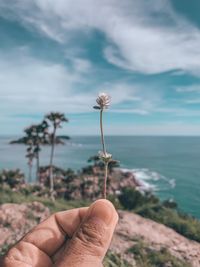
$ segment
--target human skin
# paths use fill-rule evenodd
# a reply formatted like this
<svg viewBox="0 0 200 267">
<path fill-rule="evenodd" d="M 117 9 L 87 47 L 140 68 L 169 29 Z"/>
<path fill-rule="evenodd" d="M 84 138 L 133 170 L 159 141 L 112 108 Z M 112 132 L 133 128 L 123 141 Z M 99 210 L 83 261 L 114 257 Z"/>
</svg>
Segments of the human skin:
<svg viewBox="0 0 200 267">
<path fill-rule="evenodd" d="M 118 220 L 118 216 L 116 211 L 112 204 L 107 200 L 102 199 L 96 201 L 89 207 L 70 210 L 56 213 L 52 215 L 46 220 L 41 223 L 34 228 L 19 241 L 15 246 L 10 249 L 2 261 L 0 266 L 5 267 L 86 267 L 103 267 L 102 262 L 110 244 L 113 234 L 115 228 Z"/>
</svg>

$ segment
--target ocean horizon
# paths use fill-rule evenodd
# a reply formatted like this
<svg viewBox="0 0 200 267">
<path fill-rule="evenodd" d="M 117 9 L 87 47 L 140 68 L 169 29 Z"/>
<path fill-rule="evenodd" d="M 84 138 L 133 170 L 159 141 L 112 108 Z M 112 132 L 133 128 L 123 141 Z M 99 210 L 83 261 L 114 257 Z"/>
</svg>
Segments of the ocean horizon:
<svg viewBox="0 0 200 267">
<path fill-rule="evenodd" d="M 180 209 L 200 219 L 200 199 L 199 195 L 200 181 L 200 166 L 199 162 L 200 156 L 200 137 L 196 136 L 116 136 L 106 136 L 106 140 L 107 150 L 112 154 L 114 159 L 119 160 L 121 168 L 133 172 L 137 178 L 143 183 L 144 187 L 152 189 L 162 200 L 167 199 L 174 199 L 178 204 Z M 74 170 L 78 170 L 87 165 L 88 158 L 96 154 L 101 150 L 100 136 L 74 136 L 64 145 L 56 145 L 54 164 L 65 169 L 70 168 Z M 20 136 L 2 135 L 0 138 L 0 169 L 13 169 L 20 168 L 28 178 L 28 171 L 27 160 L 25 157 L 25 146 L 16 144 L 11 146 L 8 142 Z M 41 166 L 49 164 L 50 146 L 42 147 L 41 157 Z M 28 182 L 34 182 L 34 178 L 33 180 Z"/>
</svg>

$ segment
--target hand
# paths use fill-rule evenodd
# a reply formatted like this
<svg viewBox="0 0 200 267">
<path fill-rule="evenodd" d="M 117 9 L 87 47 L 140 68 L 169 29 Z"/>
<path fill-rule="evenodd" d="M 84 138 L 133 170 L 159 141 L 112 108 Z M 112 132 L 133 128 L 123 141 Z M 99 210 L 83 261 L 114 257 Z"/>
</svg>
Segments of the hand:
<svg viewBox="0 0 200 267">
<path fill-rule="evenodd" d="M 102 261 L 107 251 L 116 225 L 118 220 L 118 216 L 112 204 L 106 200 L 98 200 L 92 204 L 89 208 L 82 208 L 56 213 L 40 224 L 33 229 L 26 235 L 13 247 L 9 250 L 3 261 L 3 267 L 48 267 L 52 266 L 57 267 L 102 267 Z"/>
</svg>

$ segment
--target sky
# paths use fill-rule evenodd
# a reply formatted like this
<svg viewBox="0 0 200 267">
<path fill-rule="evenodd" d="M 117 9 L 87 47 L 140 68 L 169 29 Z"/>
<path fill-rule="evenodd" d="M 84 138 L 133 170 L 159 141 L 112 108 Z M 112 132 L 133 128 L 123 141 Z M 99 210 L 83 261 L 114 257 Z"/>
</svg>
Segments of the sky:
<svg viewBox="0 0 200 267">
<path fill-rule="evenodd" d="M 0 0 L 0 135 L 13 134 L 18 135 L 23 134 L 23 129 L 31 124 L 40 122 L 46 113 L 53 111 L 64 112 L 70 121 L 62 128 L 61 133 L 72 135 L 95 135 L 99 133 L 99 113 L 93 109 L 97 95 L 102 92 L 107 92 L 112 98 L 112 104 L 104 115 L 105 130 L 108 135 L 200 135 L 200 2 L 195 0 L 91 0 Z"/>
</svg>

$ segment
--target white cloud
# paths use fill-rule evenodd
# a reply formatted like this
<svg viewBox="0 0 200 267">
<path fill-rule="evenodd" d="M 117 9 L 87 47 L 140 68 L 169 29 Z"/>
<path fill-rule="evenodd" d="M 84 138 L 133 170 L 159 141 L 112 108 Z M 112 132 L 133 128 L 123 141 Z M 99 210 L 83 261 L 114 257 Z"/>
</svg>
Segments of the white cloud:
<svg viewBox="0 0 200 267">
<path fill-rule="evenodd" d="M 177 87 L 176 90 L 176 92 L 182 94 L 186 94 L 187 97 L 184 98 L 183 101 L 185 104 L 193 105 L 191 104 L 200 104 L 200 84 L 194 84 L 192 85 L 180 87 Z M 193 111 L 189 111 L 190 114 Z"/>
<path fill-rule="evenodd" d="M 185 101 L 185 103 L 190 104 L 200 104 L 200 98 L 196 98 L 194 99 L 189 99 Z M 200 113 L 199 114 L 200 116 Z"/>
<path fill-rule="evenodd" d="M 67 43 L 73 35 L 89 34 L 94 30 L 98 30 L 104 33 L 108 41 L 104 53 L 108 61 L 123 68 L 148 74 L 157 73 L 178 69 L 200 76 L 200 53 L 199 49 L 200 37 L 200 30 L 180 15 L 176 14 L 169 1 L 151 0 L 147 1 L 141 0 L 129 0 L 125 1 L 115 0 L 83 0 L 69 1 L 61 0 L 13 0 L 8 2 L 7 0 L 1 0 L 0 7 L 2 15 L 6 16 L 6 14 L 22 21 L 26 27 L 34 27 L 47 36 L 56 40 L 62 43 Z"/>
<path fill-rule="evenodd" d="M 78 83 L 86 84 L 82 73 L 87 71 L 86 65 L 82 64 L 83 59 L 75 59 L 81 63 L 75 65 L 73 71 L 63 65 L 32 58 L 28 52 L 24 53 L 25 52 L 18 49 L 13 52 L 6 54 L 1 53 L 0 72 L 0 82 L 1 86 L 0 91 L 1 104 L 0 108 L 2 116 L 8 114 L 31 114 L 48 112 L 50 110 L 59 110 L 67 112 L 82 112 L 88 110 L 87 106 L 84 102 L 86 98 L 92 98 L 86 93 L 78 93 L 74 89 Z"/>
<path fill-rule="evenodd" d="M 127 113 L 133 114 L 144 115 L 148 115 L 149 113 L 149 111 L 142 109 L 113 109 L 110 111 L 114 113 L 118 113 L 122 114 L 124 113 L 129 114 Z"/>
<path fill-rule="evenodd" d="M 141 103 L 142 101 L 141 97 L 139 95 L 139 88 L 137 88 L 137 85 L 132 85 L 128 84 L 125 82 L 122 81 L 118 81 L 114 83 L 105 83 L 103 84 L 103 88 L 99 87 L 96 89 L 100 92 L 98 93 L 102 92 L 102 90 L 109 94 L 112 98 L 112 104 L 116 105 L 120 103 L 123 103 L 124 101 L 139 102 Z"/>
<path fill-rule="evenodd" d="M 194 85 L 186 86 L 182 87 L 178 87 L 176 88 L 176 92 L 181 93 L 200 93 L 200 84 L 196 84 Z"/>
<path fill-rule="evenodd" d="M 7 129 L 14 127 L 19 129 L 24 128 L 27 122 L 30 123 L 38 120 L 38 115 L 42 115 L 50 111 L 56 111 L 58 110 L 67 114 L 80 113 L 86 112 L 91 113 L 98 93 L 103 90 L 109 93 L 112 97 L 112 106 L 116 108 L 118 104 L 128 101 L 140 103 L 142 98 L 138 95 L 138 89 L 124 82 L 110 83 L 105 83 L 102 81 L 101 85 L 91 88 L 90 82 L 84 77 L 91 72 L 91 65 L 89 61 L 82 58 L 73 58 L 72 67 L 69 68 L 61 64 L 57 64 L 39 59 L 33 58 L 26 47 L 22 47 L 7 53 L 0 53 L 1 60 L 0 63 L 0 97 L 1 101 L 0 110 L 0 120 Z M 143 114 L 138 109 L 135 113 Z M 84 90 L 85 87 L 90 90 Z"/>
<path fill-rule="evenodd" d="M 194 118 L 195 117 L 199 117 L 200 115 L 200 110 L 195 110 L 184 108 L 179 107 L 175 108 L 167 108 L 159 107 L 154 109 L 155 113 L 164 113 L 173 115 L 174 119 L 176 117 L 180 117 L 185 118 L 190 117 Z"/>
</svg>

